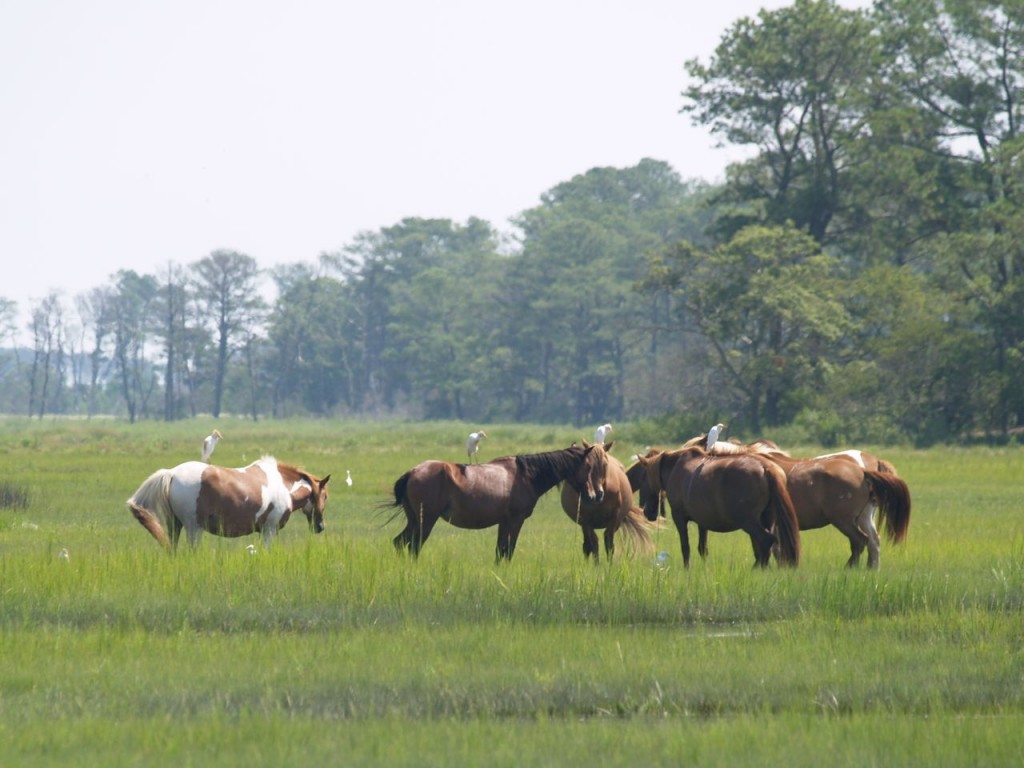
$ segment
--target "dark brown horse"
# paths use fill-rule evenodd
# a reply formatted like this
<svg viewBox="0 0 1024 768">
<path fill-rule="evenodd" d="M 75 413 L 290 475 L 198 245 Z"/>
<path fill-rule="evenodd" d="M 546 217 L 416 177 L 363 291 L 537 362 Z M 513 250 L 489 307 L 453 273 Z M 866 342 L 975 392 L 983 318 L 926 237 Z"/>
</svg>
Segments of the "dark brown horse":
<svg viewBox="0 0 1024 768">
<path fill-rule="evenodd" d="M 890 542 L 899 543 L 905 539 L 910 522 L 911 500 L 908 486 L 896 474 L 891 464 L 860 451 L 848 451 L 805 459 L 798 459 L 755 442 L 748 445 L 716 443 L 713 451 L 727 454 L 756 453 L 770 459 L 784 469 L 801 530 L 815 529 L 833 525 L 849 539 L 851 551 L 847 566 L 857 566 L 865 547 L 868 551 L 868 568 L 878 568 L 880 558 L 880 538 L 875 522 L 875 511 L 877 507 Z"/>
<path fill-rule="evenodd" d="M 604 543 L 606 556 L 610 562 L 613 556 L 615 534 L 620 528 L 626 532 L 634 546 L 645 551 L 653 550 L 653 543 L 648 532 L 650 525 L 644 516 L 642 510 L 633 505 L 633 494 L 630 483 L 620 462 L 606 453 L 615 443 L 611 442 L 606 445 L 595 445 L 594 450 L 606 455 L 607 468 L 604 475 L 603 498 L 589 502 L 569 483 L 563 484 L 561 492 L 561 504 L 568 517 L 579 525 L 583 532 L 583 552 L 585 557 L 593 556 L 595 564 L 599 561 L 599 544 L 596 529 L 604 529 Z"/>
<path fill-rule="evenodd" d="M 673 451 L 660 452 L 637 459 L 644 469 L 639 475 L 638 483 L 648 521 L 657 519 L 660 495 L 664 492 L 680 537 L 684 566 L 689 567 L 690 553 L 687 523 L 693 520 L 701 531 L 728 532 L 742 529 L 749 535 L 754 549 L 755 565 L 767 568 L 774 544 L 778 543 L 780 563 L 796 566 L 799 562 L 800 540 L 796 514 L 786 486 L 785 474 L 778 465 L 757 455 L 731 456 L 712 456 L 698 445 L 689 445 Z"/>
<path fill-rule="evenodd" d="M 593 445 L 573 446 L 566 449 L 543 453 L 502 457 L 483 464 L 459 464 L 434 460 L 422 462 L 401 476 L 394 485 L 394 502 L 388 506 L 401 507 L 407 517 L 407 526 L 393 539 L 396 549 L 418 555 L 437 521 L 442 518 L 459 528 L 480 529 L 498 525 L 496 560 L 511 559 L 522 525 L 532 513 L 540 497 L 560 482 L 568 483 L 587 500 L 596 501 L 603 495 L 602 484 L 606 464 L 602 459 L 604 451 L 595 451 Z"/>
<path fill-rule="evenodd" d="M 175 550 L 183 527 L 192 546 L 197 544 L 204 530 L 217 535 L 235 537 L 262 531 L 264 545 L 269 548 L 274 535 L 285 525 L 294 510 L 301 509 L 315 533 L 324 531 L 323 515 L 328 495 L 327 487 L 330 475 L 321 479 L 303 470 L 267 456 L 243 468 L 233 469 L 192 461 L 154 472 L 136 491 L 127 503 L 135 518 L 166 548 Z"/>
</svg>

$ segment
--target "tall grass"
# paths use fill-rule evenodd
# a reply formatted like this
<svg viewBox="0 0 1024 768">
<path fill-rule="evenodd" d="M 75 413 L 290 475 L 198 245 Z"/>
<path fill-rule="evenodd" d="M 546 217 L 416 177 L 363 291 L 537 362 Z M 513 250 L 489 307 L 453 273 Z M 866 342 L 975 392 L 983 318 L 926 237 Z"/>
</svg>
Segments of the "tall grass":
<svg viewBox="0 0 1024 768">
<path fill-rule="evenodd" d="M 1024 644 L 1020 633 L 1024 587 L 1024 523 L 1020 518 L 1021 453 L 1011 450 L 879 451 L 895 462 L 915 496 L 910 538 L 900 547 L 884 544 L 880 571 L 846 570 L 847 543 L 836 530 L 806 532 L 800 569 L 757 571 L 744 534 L 712 534 L 710 559 L 682 570 L 677 533 L 669 526 L 655 534 L 657 548 L 670 554 L 664 568 L 648 557 L 593 566 L 580 553 L 580 533 L 549 493 L 526 524 L 513 562 L 494 564 L 495 530 L 461 531 L 440 522 L 418 560 L 396 554 L 389 540 L 399 529 L 380 508 L 398 474 L 425 457 L 459 459 L 467 424 L 223 423 L 217 460 L 237 466 L 266 452 L 336 477 L 322 537 L 294 518 L 270 551 L 247 552 L 248 539 L 204 538 L 198 549 L 167 557 L 128 513 L 123 502 L 151 470 L 194 457 L 207 426 L 0 422 L 0 479 L 31 489 L 27 507 L 0 509 L 0 764 L 127 763 L 279 764 L 295 759 L 419 765 L 482 762 L 503 765 L 576 761 L 734 764 L 777 754 L 789 764 L 886 764 L 1011 763 L 1024 748 Z M 579 436 L 576 429 L 489 426 L 484 456 L 551 449 Z M 628 425 L 617 426 L 620 456 L 632 453 Z M 355 480 L 351 489 L 341 482 L 348 468 Z"/>
</svg>

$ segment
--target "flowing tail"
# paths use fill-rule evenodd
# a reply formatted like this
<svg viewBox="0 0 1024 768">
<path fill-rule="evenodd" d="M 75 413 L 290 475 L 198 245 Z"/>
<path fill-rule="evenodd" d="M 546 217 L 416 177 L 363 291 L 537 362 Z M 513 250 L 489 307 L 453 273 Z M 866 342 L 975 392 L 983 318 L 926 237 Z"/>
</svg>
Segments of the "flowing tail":
<svg viewBox="0 0 1024 768">
<path fill-rule="evenodd" d="M 884 520 L 887 537 L 894 543 L 900 543 L 905 539 L 909 527 L 911 511 L 911 499 L 908 486 L 902 479 L 888 471 L 873 471 L 865 470 L 864 474 L 871 487 L 871 491 L 880 511 L 880 517 Z"/>
<path fill-rule="evenodd" d="M 172 476 L 171 470 L 162 469 L 155 472 L 141 485 L 127 502 L 132 514 L 155 539 L 166 549 L 170 550 L 172 546 L 169 535 L 172 523 L 173 512 L 169 500 L 169 489 Z"/>
<path fill-rule="evenodd" d="M 407 488 L 408 482 L 412 472 L 411 469 L 398 478 L 393 487 L 393 500 L 387 500 L 380 505 L 379 509 L 399 508 L 385 521 L 385 525 L 391 522 L 403 512 L 413 520 L 406 508 Z"/>
<path fill-rule="evenodd" d="M 780 564 L 797 566 L 800 558 L 800 541 L 799 526 L 794 506 L 789 494 L 784 471 L 776 465 L 766 467 L 765 474 L 768 482 L 770 494 L 769 509 L 775 522 L 775 529 L 778 540 L 778 557 Z"/>
<path fill-rule="evenodd" d="M 646 553 L 653 552 L 655 546 L 650 534 L 651 530 L 659 527 L 658 523 L 652 523 L 648 521 L 642 510 L 636 507 L 632 507 L 622 521 L 619 528 L 627 535 L 634 550 Z"/>
</svg>

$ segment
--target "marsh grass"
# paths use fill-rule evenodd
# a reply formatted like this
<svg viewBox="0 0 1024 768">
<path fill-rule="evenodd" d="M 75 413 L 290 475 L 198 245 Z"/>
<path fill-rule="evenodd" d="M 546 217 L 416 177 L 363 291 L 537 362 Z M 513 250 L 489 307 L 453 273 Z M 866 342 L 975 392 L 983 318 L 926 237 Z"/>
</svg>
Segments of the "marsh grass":
<svg viewBox="0 0 1024 768">
<path fill-rule="evenodd" d="M 0 513 L 0 763 L 279 764 L 321 758 L 353 764 L 551 764 L 553 754 L 578 762 L 736 765 L 778 753 L 791 765 L 832 764 L 1012 764 L 1024 748 L 1024 658 L 1021 626 L 1024 565 L 1020 453 L 1009 450 L 885 451 L 911 485 L 915 510 L 906 546 L 884 545 L 880 571 L 846 570 L 847 544 L 836 531 L 807 532 L 800 569 L 753 571 L 750 544 L 743 534 L 711 535 L 711 559 L 683 572 L 672 526 L 655 533 L 657 548 L 670 553 L 667 568 L 645 558 L 592 566 L 580 554 L 580 534 L 549 493 L 526 525 L 513 563 L 494 564 L 494 531 L 460 531 L 440 523 L 418 561 L 396 555 L 389 540 L 399 529 L 380 508 L 398 474 L 425 457 L 458 459 L 466 424 L 220 424 L 219 462 L 238 465 L 267 452 L 341 479 L 350 468 L 355 484 L 334 486 L 324 536 L 312 536 L 300 518 L 283 530 L 272 551 L 246 552 L 249 539 L 204 538 L 198 550 L 167 557 L 129 515 L 123 501 L 153 469 L 193 457 L 207 425 L 21 424 L 0 423 L 0 477 L 32 489 L 28 507 Z M 487 455 L 544 450 L 578 437 L 574 429 L 488 427 Z"/>
</svg>

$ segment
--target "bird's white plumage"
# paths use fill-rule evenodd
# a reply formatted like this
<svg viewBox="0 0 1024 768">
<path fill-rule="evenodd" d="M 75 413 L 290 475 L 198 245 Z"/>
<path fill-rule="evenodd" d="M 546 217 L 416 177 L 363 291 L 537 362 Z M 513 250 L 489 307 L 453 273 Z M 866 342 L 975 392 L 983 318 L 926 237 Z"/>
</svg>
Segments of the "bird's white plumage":
<svg viewBox="0 0 1024 768">
<path fill-rule="evenodd" d="M 218 430 L 214 429 L 212 433 L 205 438 L 202 445 L 202 461 L 207 463 L 215 448 L 217 443 L 222 437 Z"/>
<path fill-rule="evenodd" d="M 718 439 L 725 425 L 721 423 L 717 423 L 708 431 L 706 447 L 706 450 L 710 451 Z"/>
<path fill-rule="evenodd" d="M 604 444 L 608 435 L 613 431 L 612 425 L 606 423 L 596 428 L 594 435 L 594 442 L 597 444 Z"/>
<path fill-rule="evenodd" d="M 466 446 L 466 453 L 472 462 L 479 448 L 480 442 L 487 437 L 486 433 L 482 430 L 470 433 L 467 439 Z"/>
<path fill-rule="evenodd" d="M 350 470 L 346 470 L 346 477 L 345 481 L 347 486 L 351 487 L 353 485 L 353 481 Z"/>
</svg>

